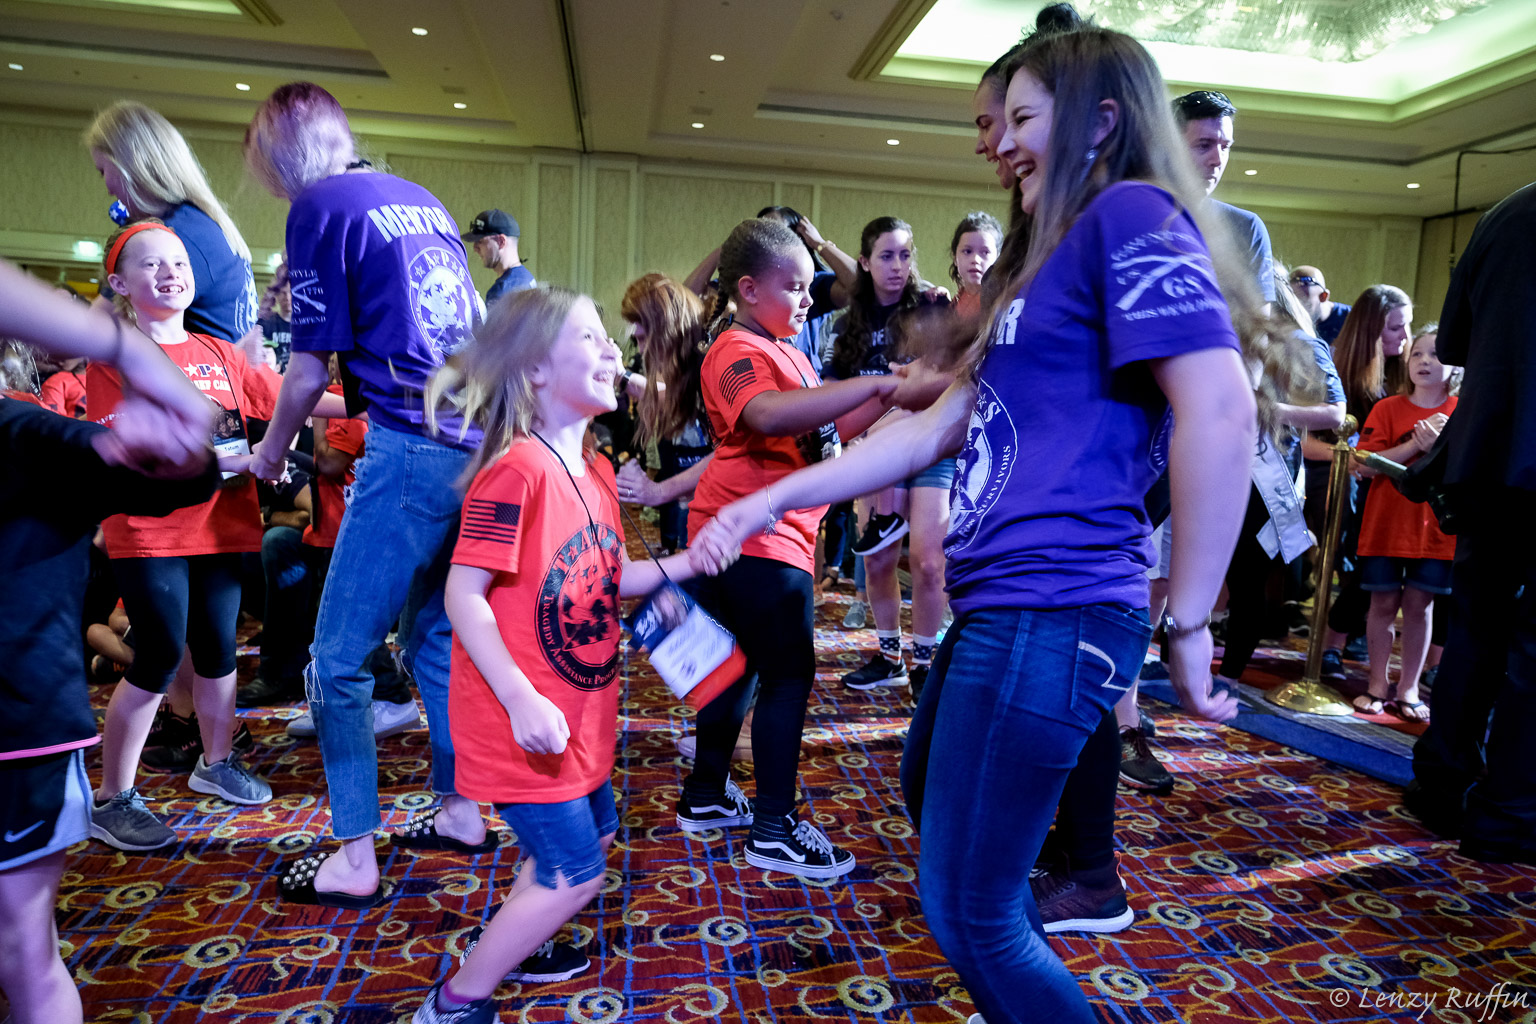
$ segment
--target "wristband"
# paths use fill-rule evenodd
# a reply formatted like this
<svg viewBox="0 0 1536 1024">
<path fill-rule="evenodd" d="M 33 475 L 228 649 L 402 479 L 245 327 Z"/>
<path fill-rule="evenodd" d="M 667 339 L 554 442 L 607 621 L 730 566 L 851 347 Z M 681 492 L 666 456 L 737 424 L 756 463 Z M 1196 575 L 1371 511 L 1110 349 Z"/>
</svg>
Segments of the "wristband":
<svg viewBox="0 0 1536 1024">
<path fill-rule="evenodd" d="M 1200 632 L 1208 628 L 1212 621 L 1212 616 L 1208 613 L 1200 622 L 1190 625 L 1179 625 L 1175 620 L 1172 615 L 1165 612 L 1162 621 L 1162 626 L 1169 640 L 1180 638 Z"/>
</svg>

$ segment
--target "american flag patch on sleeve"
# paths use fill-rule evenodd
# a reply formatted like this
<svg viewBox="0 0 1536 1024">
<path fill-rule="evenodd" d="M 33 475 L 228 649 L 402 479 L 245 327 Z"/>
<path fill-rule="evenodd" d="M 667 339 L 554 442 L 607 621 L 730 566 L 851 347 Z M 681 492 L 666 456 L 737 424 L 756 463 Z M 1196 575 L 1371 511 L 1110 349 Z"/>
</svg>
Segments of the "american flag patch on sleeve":
<svg viewBox="0 0 1536 1024">
<path fill-rule="evenodd" d="M 743 358 L 728 365 L 719 378 L 719 385 L 727 406 L 734 406 L 738 395 L 743 388 L 755 381 L 756 377 L 755 370 L 750 358 Z"/>
<path fill-rule="evenodd" d="M 521 505 L 514 503 L 475 499 L 467 501 L 461 533 L 463 537 L 512 545 L 516 541 Z"/>
</svg>

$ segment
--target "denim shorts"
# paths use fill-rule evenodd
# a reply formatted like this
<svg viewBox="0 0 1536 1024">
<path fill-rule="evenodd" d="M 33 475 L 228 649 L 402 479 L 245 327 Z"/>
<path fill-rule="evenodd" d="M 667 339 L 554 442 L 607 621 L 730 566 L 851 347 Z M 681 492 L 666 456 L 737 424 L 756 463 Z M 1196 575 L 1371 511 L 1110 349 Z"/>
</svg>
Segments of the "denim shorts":
<svg viewBox="0 0 1536 1024">
<path fill-rule="evenodd" d="M 950 489 L 956 473 L 957 460 L 951 457 L 942 459 L 897 485 L 911 489 L 927 487 L 932 488 Z"/>
<path fill-rule="evenodd" d="M 1368 592 L 1389 592 L 1399 590 L 1406 586 L 1434 595 L 1449 595 L 1452 591 L 1452 561 L 1439 559 L 1415 559 L 1384 556 L 1361 556 L 1358 560 L 1361 589 Z"/>
<path fill-rule="evenodd" d="M 605 853 L 601 840 L 616 833 L 619 823 L 611 782 L 605 781 L 587 796 L 559 803 L 542 804 L 520 803 L 496 804 L 498 812 L 515 833 L 523 856 L 534 858 L 536 869 L 535 880 L 540 886 L 552 890 L 558 888 L 558 878 L 563 875 L 568 885 L 575 886 L 597 877 L 606 869 Z"/>
</svg>

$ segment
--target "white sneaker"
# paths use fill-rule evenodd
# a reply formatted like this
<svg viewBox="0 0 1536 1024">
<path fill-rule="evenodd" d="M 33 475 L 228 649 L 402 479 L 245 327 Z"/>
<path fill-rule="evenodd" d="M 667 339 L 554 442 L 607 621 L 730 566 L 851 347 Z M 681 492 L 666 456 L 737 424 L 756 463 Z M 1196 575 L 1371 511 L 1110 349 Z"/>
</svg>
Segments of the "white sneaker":
<svg viewBox="0 0 1536 1024">
<path fill-rule="evenodd" d="M 381 739 L 421 727 L 421 714 L 416 702 L 395 703 L 377 700 L 372 702 L 375 739 Z M 312 713 L 307 708 L 304 713 L 289 721 L 285 731 L 291 737 L 305 739 L 314 738 L 317 733 Z"/>
<path fill-rule="evenodd" d="M 675 741 L 676 748 L 681 755 L 689 759 L 694 759 L 696 755 L 696 747 L 697 741 L 695 736 L 690 734 L 678 736 Z"/>
<path fill-rule="evenodd" d="M 977 1013 L 971 1015 L 968 1019 L 967 1024 L 987 1024 L 981 1014 Z"/>
<path fill-rule="evenodd" d="M 422 724 L 421 714 L 417 703 L 413 700 L 399 704 L 375 699 L 372 703 L 374 723 L 374 734 L 376 739 L 380 739 L 420 728 Z"/>
</svg>

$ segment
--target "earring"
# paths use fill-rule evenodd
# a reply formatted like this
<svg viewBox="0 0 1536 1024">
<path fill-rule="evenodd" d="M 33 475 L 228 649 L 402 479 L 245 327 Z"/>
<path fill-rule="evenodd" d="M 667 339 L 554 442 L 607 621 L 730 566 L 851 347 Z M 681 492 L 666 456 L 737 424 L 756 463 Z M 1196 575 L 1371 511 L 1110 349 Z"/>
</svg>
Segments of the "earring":
<svg viewBox="0 0 1536 1024">
<path fill-rule="evenodd" d="M 1085 163 L 1092 164 L 1095 160 L 1098 154 L 1098 151 L 1096 147 L 1090 147 L 1086 154 Z"/>
</svg>

